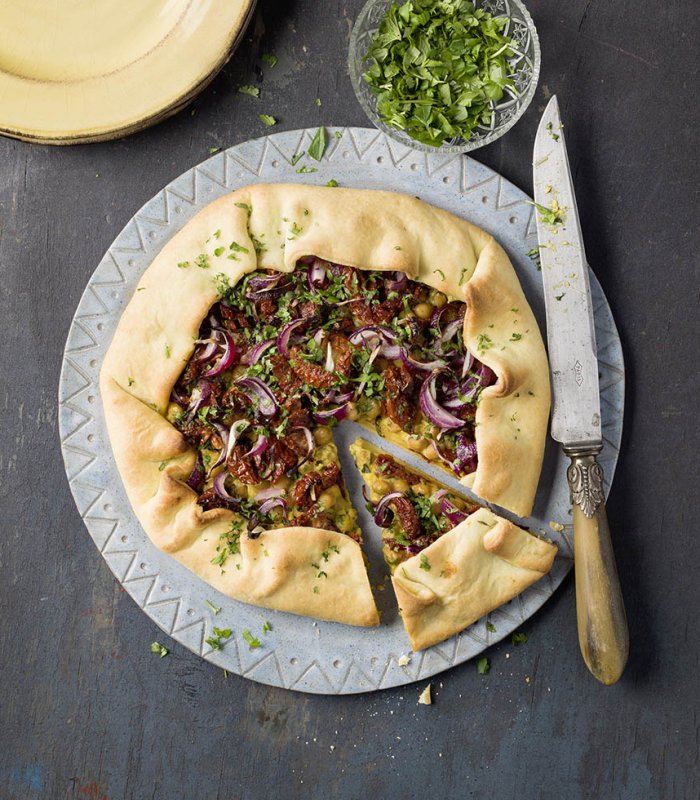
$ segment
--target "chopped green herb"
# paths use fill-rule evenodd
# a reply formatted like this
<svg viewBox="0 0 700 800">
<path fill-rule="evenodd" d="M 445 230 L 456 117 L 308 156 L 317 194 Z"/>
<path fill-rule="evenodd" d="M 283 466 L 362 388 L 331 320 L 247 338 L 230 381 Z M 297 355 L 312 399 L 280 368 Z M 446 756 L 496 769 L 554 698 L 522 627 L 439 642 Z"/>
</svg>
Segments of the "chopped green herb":
<svg viewBox="0 0 700 800">
<path fill-rule="evenodd" d="M 433 272 L 435 274 L 439 274 L 444 282 L 445 279 L 446 280 L 444 272 L 440 269 L 434 269 Z"/>
<path fill-rule="evenodd" d="M 497 629 L 496 628 L 493 623 L 489 620 L 488 622 L 487 620 L 486 626 L 487 630 L 492 633 L 495 633 Z"/>
<path fill-rule="evenodd" d="M 561 215 L 562 209 L 560 209 L 557 203 L 553 203 L 553 208 L 548 208 L 532 201 L 525 201 L 529 204 L 534 206 L 540 214 L 542 221 L 550 225 L 563 224 L 563 219 Z"/>
<path fill-rule="evenodd" d="M 278 58 L 276 55 L 269 53 L 265 53 L 261 55 L 261 60 L 267 64 L 271 68 L 275 67 L 278 62 Z"/>
<path fill-rule="evenodd" d="M 166 358 L 170 358 L 171 354 L 171 350 L 169 345 L 165 343 L 164 349 L 164 353 Z"/>
<path fill-rule="evenodd" d="M 270 115 L 264 114 L 259 114 L 259 119 L 264 125 L 269 126 L 273 126 L 277 124 L 276 118 Z"/>
<path fill-rule="evenodd" d="M 561 294 L 555 297 L 555 298 L 557 301 L 561 301 L 565 295 L 567 293 L 563 293 Z"/>
<path fill-rule="evenodd" d="M 221 607 L 217 607 L 212 604 L 209 600 L 205 599 L 205 601 L 206 605 L 210 608 L 215 615 L 216 615 L 221 611 Z"/>
<path fill-rule="evenodd" d="M 248 204 L 241 202 L 236 202 L 234 205 L 237 207 L 246 211 L 249 218 L 252 214 L 252 207 Z"/>
<path fill-rule="evenodd" d="M 485 9 L 477 9 L 467 0 L 413 0 L 400 5 L 394 3 L 383 18 L 366 54 L 370 64 L 363 77 L 377 98 L 377 109 L 381 118 L 390 126 L 405 131 L 413 138 L 425 144 L 438 146 L 447 140 L 460 137 L 468 140 L 477 126 L 489 126 L 493 117 L 493 105 L 503 97 L 505 89 L 513 84 L 508 59 L 513 56 L 509 37 L 502 34 L 509 20 L 504 16 L 495 17 Z"/>
<path fill-rule="evenodd" d="M 135 381 L 132 377 L 128 377 L 127 380 L 129 388 L 130 387 L 133 385 L 134 385 Z"/>
<path fill-rule="evenodd" d="M 554 133 L 553 128 L 553 124 L 550 120 L 545 126 L 549 134 L 549 135 L 554 141 L 558 141 L 560 137 L 559 136 L 558 134 Z"/>
<path fill-rule="evenodd" d="M 490 670 L 490 663 L 488 658 L 485 657 L 478 660 L 476 665 L 477 667 L 478 674 L 483 675 L 487 675 Z"/>
<path fill-rule="evenodd" d="M 301 167 L 296 170 L 296 172 L 300 174 L 313 173 L 318 171 L 318 169 L 316 168 L 310 167 L 303 165 Z"/>
<path fill-rule="evenodd" d="M 136 291 L 138 292 L 145 291 L 146 289 L 146 287 L 138 287 Z"/>
<path fill-rule="evenodd" d="M 528 641 L 528 635 L 523 632 L 514 632 L 511 637 L 511 641 L 514 646 L 521 644 L 523 644 Z"/>
<path fill-rule="evenodd" d="M 224 253 L 225 249 L 222 245 L 221 247 L 216 248 L 214 251 L 214 256 L 219 257 Z"/>
<path fill-rule="evenodd" d="M 169 650 L 164 646 L 156 641 L 153 641 L 150 646 L 150 651 L 155 654 L 158 654 L 161 659 L 169 654 Z"/>
<path fill-rule="evenodd" d="M 288 239 L 293 239 L 299 236 L 303 232 L 303 228 L 302 228 L 294 221 L 291 226 L 289 231 L 291 235 Z"/>
<path fill-rule="evenodd" d="M 323 126 L 318 129 L 311 142 L 308 149 L 308 155 L 316 161 L 321 161 L 328 145 L 328 137 L 326 129 Z"/>
<path fill-rule="evenodd" d="M 428 559 L 425 554 L 421 553 L 420 558 L 420 569 L 427 571 L 431 571 L 431 566 Z"/>
<path fill-rule="evenodd" d="M 292 166 L 296 166 L 296 165 L 300 159 L 304 156 L 305 152 L 306 151 L 302 151 L 299 153 L 297 153 L 292 156 L 290 160 Z"/>
<path fill-rule="evenodd" d="M 316 98 L 314 102 L 317 107 L 321 107 L 322 103 L 322 102 L 320 98 Z"/>
<path fill-rule="evenodd" d="M 464 280 L 467 270 L 467 268 L 463 268 L 460 273 L 458 284 L 460 286 L 463 284 Z"/>
<path fill-rule="evenodd" d="M 257 98 L 261 97 L 260 96 L 260 91 L 259 87 L 254 86 L 250 85 L 242 85 L 238 87 L 238 92 L 247 95 Z"/>
<path fill-rule="evenodd" d="M 319 589 L 318 586 L 314 586 L 312 591 L 313 591 L 314 594 L 318 594 L 319 593 Z"/>
<path fill-rule="evenodd" d="M 261 642 L 256 638 L 252 636 L 249 629 L 244 629 L 242 632 L 242 637 L 248 644 L 251 650 L 261 647 Z"/>
<path fill-rule="evenodd" d="M 167 465 L 168 462 L 166 461 L 161 461 L 158 468 L 159 471 L 163 471 Z"/>
<path fill-rule="evenodd" d="M 220 152 L 221 151 L 221 147 L 215 147 L 213 146 L 208 148 L 208 154 L 213 155 Z"/>
<path fill-rule="evenodd" d="M 195 264 L 200 268 L 205 269 L 210 267 L 208 256 L 205 254 L 200 254 L 195 260 Z"/>
<path fill-rule="evenodd" d="M 332 187 L 333 188 L 338 187 L 339 184 L 338 184 L 337 180 L 333 179 L 331 179 L 327 182 L 326 186 L 328 187 Z"/>
<path fill-rule="evenodd" d="M 514 332 L 511 336 L 510 341 L 514 342 L 522 339 L 522 334 Z"/>
<path fill-rule="evenodd" d="M 341 131 L 335 131 L 334 135 L 337 140 L 341 139 L 343 134 L 342 133 Z"/>
<path fill-rule="evenodd" d="M 178 268 L 185 269 L 183 268 L 187 268 L 190 266 L 190 262 L 188 261 L 182 261 L 177 264 Z"/>
<path fill-rule="evenodd" d="M 477 348 L 480 353 L 484 353 L 494 345 L 490 337 L 486 334 L 477 334 Z"/>
<path fill-rule="evenodd" d="M 272 631 L 271 625 L 268 621 L 264 621 L 262 629 L 264 633 L 267 633 L 271 631 Z"/>
</svg>

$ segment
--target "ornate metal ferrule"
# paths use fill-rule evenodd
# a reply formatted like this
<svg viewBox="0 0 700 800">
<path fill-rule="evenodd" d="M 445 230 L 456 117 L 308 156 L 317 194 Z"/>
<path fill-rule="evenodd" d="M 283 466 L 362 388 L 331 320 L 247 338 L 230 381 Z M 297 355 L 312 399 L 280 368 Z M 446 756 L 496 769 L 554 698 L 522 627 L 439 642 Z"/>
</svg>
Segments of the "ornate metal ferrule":
<svg viewBox="0 0 700 800">
<path fill-rule="evenodd" d="M 603 471 L 596 459 L 596 455 L 601 451 L 602 446 L 589 446 L 582 447 L 572 447 L 564 448 L 564 452 L 572 459 L 567 471 L 567 478 L 569 483 L 572 504 L 579 506 L 587 518 L 592 518 L 600 504 L 604 502 Z"/>
</svg>

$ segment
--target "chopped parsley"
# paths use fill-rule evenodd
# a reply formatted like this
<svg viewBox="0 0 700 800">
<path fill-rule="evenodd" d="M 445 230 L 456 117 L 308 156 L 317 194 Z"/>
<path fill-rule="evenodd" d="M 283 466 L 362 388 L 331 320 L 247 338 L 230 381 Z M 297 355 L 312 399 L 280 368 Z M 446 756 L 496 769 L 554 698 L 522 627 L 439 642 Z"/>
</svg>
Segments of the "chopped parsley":
<svg viewBox="0 0 700 800">
<path fill-rule="evenodd" d="M 308 155 L 316 161 L 321 161 L 328 145 L 328 137 L 326 129 L 323 126 L 318 129 L 311 142 L 308 149 Z"/>
<path fill-rule="evenodd" d="M 214 254 L 216 257 L 220 257 L 225 251 L 225 249 L 222 245 L 214 250 Z"/>
<path fill-rule="evenodd" d="M 169 345 L 165 343 L 164 350 L 165 357 L 169 359 L 171 355 L 171 350 Z"/>
<path fill-rule="evenodd" d="M 327 182 L 326 186 L 328 187 L 332 187 L 333 188 L 338 187 L 339 184 L 338 184 L 337 180 L 333 179 L 331 179 Z"/>
<path fill-rule="evenodd" d="M 270 115 L 266 114 L 259 114 L 259 119 L 264 125 L 269 126 L 273 126 L 277 124 L 276 118 Z"/>
<path fill-rule="evenodd" d="M 244 640 L 248 643 L 250 650 L 255 649 L 261 647 L 261 641 L 255 637 L 253 637 L 249 629 L 244 629 L 242 632 L 242 636 Z"/>
<path fill-rule="evenodd" d="M 522 338 L 522 334 L 514 332 L 514 334 L 513 332 L 509 341 L 513 342 L 520 341 Z"/>
<path fill-rule="evenodd" d="M 317 168 L 305 166 L 306 165 L 303 165 L 297 169 L 296 172 L 300 174 L 304 174 L 317 172 L 318 170 Z"/>
<path fill-rule="evenodd" d="M 292 166 L 296 166 L 300 159 L 305 155 L 305 151 L 301 151 L 301 152 L 295 154 L 291 157 L 290 162 Z"/>
<path fill-rule="evenodd" d="M 167 465 L 168 462 L 167 461 L 163 461 L 159 463 L 158 471 L 163 471 Z"/>
<path fill-rule="evenodd" d="M 523 644 L 528 641 L 528 635 L 523 632 L 514 632 L 511 637 L 511 641 L 514 646 L 521 644 Z"/>
<path fill-rule="evenodd" d="M 563 223 L 562 210 L 555 201 L 550 209 L 533 201 L 526 201 L 528 204 L 533 205 L 540 214 L 542 221 L 553 226 Z"/>
<path fill-rule="evenodd" d="M 206 638 L 205 641 L 214 650 L 221 650 L 224 643 L 221 639 L 226 640 L 231 637 L 232 633 L 231 629 L 229 628 L 222 629 L 222 628 L 213 627 L 213 636 Z"/>
<path fill-rule="evenodd" d="M 567 293 L 562 293 L 562 294 L 555 296 L 555 298 L 557 301 L 561 301 L 565 295 Z"/>
<path fill-rule="evenodd" d="M 493 623 L 489 620 L 488 620 L 486 624 L 486 627 L 489 632 L 494 633 L 497 631 L 497 630 Z"/>
<path fill-rule="evenodd" d="M 203 269 L 206 269 L 210 267 L 209 259 L 207 254 L 201 253 L 203 254 L 198 255 L 195 261 L 196 266 Z"/>
<path fill-rule="evenodd" d="M 427 571 L 431 571 L 431 566 L 429 561 L 425 554 L 421 553 L 420 556 L 420 569 Z"/>
<path fill-rule="evenodd" d="M 546 124 L 546 131 L 547 129 L 549 135 L 554 141 L 558 141 L 560 137 L 559 134 L 553 132 L 553 125 L 552 121 L 551 121 Z"/>
<path fill-rule="evenodd" d="M 479 353 L 485 352 L 493 346 L 493 342 L 490 337 L 486 334 L 481 333 L 477 335 L 477 348 Z"/>
<path fill-rule="evenodd" d="M 455 138 L 469 139 L 477 126 L 489 126 L 493 117 L 493 105 L 502 98 L 507 87 L 513 84 L 508 60 L 513 54 L 510 38 L 503 33 L 508 21 L 504 16 L 496 17 L 484 9 L 476 9 L 470 0 L 413 0 L 400 5 L 394 3 L 383 18 L 366 54 L 370 66 L 362 76 L 377 99 L 377 111 L 385 123 L 406 133 L 424 144 L 436 146 Z"/>
<path fill-rule="evenodd" d="M 272 627 L 268 621 L 264 621 L 262 629 L 264 633 L 267 633 L 271 631 L 272 631 Z"/>
<path fill-rule="evenodd" d="M 182 269 L 187 268 L 191 265 L 189 261 L 182 261 L 177 264 L 178 268 Z"/>
<path fill-rule="evenodd" d="M 215 615 L 216 615 L 221 611 L 221 607 L 217 607 L 212 604 L 209 600 L 205 599 L 205 601 L 206 605 L 210 608 Z"/>
<path fill-rule="evenodd" d="M 322 103 L 321 99 L 317 97 L 314 102 L 317 107 L 321 107 Z"/>
<path fill-rule="evenodd" d="M 271 53 L 265 53 L 261 55 L 261 60 L 265 63 L 271 68 L 274 68 L 278 63 L 278 57 Z"/>
<path fill-rule="evenodd" d="M 127 379 L 128 385 L 130 388 L 133 384 L 134 386 L 135 380 L 131 377 L 129 376 Z"/>
<path fill-rule="evenodd" d="M 247 95 L 257 98 L 261 97 L 260 96 L 260 91 L 259 87 L 254 86 L 250 85 L 242 85 L 238 87 L 238 92 Z"/>
<path fill-rule="evenodd" d="M 155 654 L 159 655 L 160 658 L 164 658 L 169 654 L 169 650 L 164 646 L 156 641 L 153 641 L 150 646 L 150 651 Z"/>
<path fill-rule="evenodd" d="M 211 155 L 217 154 L 221 151 L 221 147 L 220 147 L 213 146 L 208 148 L 208 153 Z"/>
<path fill-rule="evenodd" d="M 234 205 L 239 208 L 245 210 L 249 218 L 252 214 L 252 208 L 250 205 L 243 202 L 236 202 Z"/>
<path fill-rule="evenodd" d="M 476 664 L 477 668 L 478 674 L 483 675 L 487 675 L 490 670 L 490 663 L 488 658 L 485 657 L 478 660 Z"/>
</svg>

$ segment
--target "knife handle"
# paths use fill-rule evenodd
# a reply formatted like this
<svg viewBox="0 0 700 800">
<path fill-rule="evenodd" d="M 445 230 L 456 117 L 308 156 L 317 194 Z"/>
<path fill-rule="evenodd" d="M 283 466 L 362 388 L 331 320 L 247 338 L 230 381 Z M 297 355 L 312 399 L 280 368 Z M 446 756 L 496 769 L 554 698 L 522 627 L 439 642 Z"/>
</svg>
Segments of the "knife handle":
<svg viewBox="0 0 700 800">
<path fill-rule="evenodd" d="M 567 471 L 573 509 L 575 575 L 578 634 L 580 647 L 587 668 L 602 684 L 611 685 L 619 679 L 627 662 L 629 647 L 629 637 L 625 610 L 613 550 L 605 505 L 603 486 L 603 472 L 595 457 L 602 447 L 565 448 L 564 452 L 572 459 Z"/>
</svg>

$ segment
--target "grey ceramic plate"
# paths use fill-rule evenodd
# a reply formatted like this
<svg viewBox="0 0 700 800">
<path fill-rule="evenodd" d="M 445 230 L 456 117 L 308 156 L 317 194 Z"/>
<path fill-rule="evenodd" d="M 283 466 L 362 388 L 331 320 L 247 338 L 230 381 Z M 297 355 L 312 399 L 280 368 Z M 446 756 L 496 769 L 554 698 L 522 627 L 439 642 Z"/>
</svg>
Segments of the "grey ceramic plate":
<svg viewBox="0 0 700 800">
<path fill-rule="evenodd" d="M 535 265 L 526 254 L 537 244 L 533 210 L 525 194 L 491 170 L 464 156 L 417 153 L 368 128 L 329 129 L 331 143 L 321 164 L 305 160 L 292 167 L 291 157 L 307 148 L 315 131 L 290 131 L 247 142 L 216 155 L 180 176 L 138 211 L 113 243 L 90 279 L 74 317 L 66 345 L 59 390 L 61 440 L 68 479 L 80 513 L 101 554 L 126 591 L 159 627 L 186 647 L 220 667 L 266 684 L 316 693 L 339 694 L 374 690 L 424 679 L 471 658 L 521 625 L 549 598 L 572 566 L 570 513 L 565 471 L 567 461 L 551 441 L 548 445 L 532 525 L 558 543 L 559 554 L 549 575 L 488 617 L 496 631 L 489 631 L 484 618 L 448 641 L 412 656 L 408 666 L 398 666 L 399 657 L 411 651 L 394 603 L 390 583 L 376 594 L 383 622 L 377 629 L 362 629 L 258 609 L 224 597 L 153 546 L 133 514 L 111 454 L 98 392 L 99 368 L 119 318 L 143 271 L 166 241 L 208 202 L 242 185 L 257 182 L 299 182 L 324 185 L 332 177 L 343 186 L 386 189 L 409 193 L 467 218 L 495 235 L 510 255 L 535 314 L 543 325 L 542 284 Z M 624 373 L 620 342 L 609 307 L 597 281 L 591 276 L 600 364 L 604 442 L 601 458 L 609 488 L 617 460 L 622 428 Z M 373 585 L 381 584 L 383 574 L 378 532 L 366 515 L 362 517 Z M 213 651 L 205 641 L 214 626 L 232 628 L 234 634 L 221 650 Z M 360 476 L 347 460 L 345 472 L 350 492 L 359 494 Z M 357 433 L 348 422 L 337 429 L 340 448 Z M 240 635 L 247 628 L 261 639 L 262 647 L 251 650 Z M 208 600 L 223 610 L 215 617 L 204 601 Z M 317 172 L 298 174 L 301 164 L 316 168 Z M 562 532 L 551 529 L 550 521 L 566 524 Z M 272 631 L 263 635 L 263 622 L 269 621 Z"/>
</svg>

